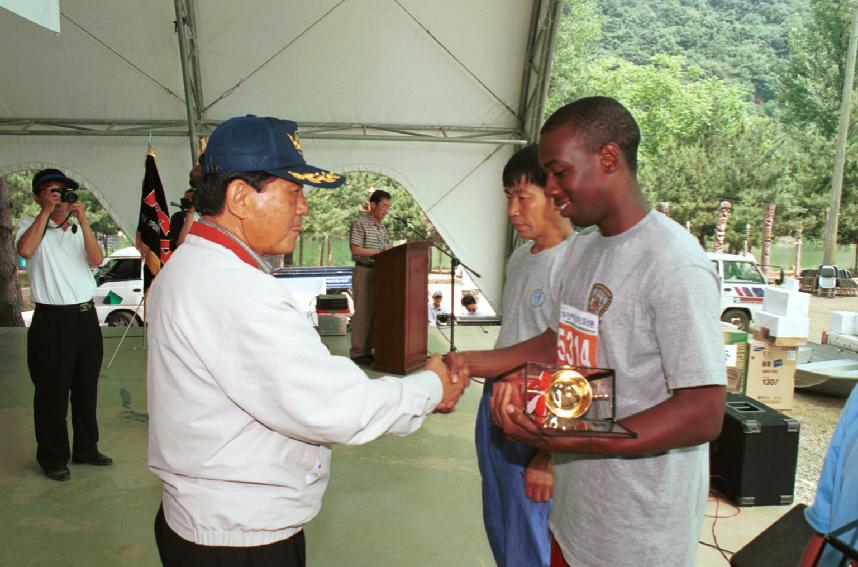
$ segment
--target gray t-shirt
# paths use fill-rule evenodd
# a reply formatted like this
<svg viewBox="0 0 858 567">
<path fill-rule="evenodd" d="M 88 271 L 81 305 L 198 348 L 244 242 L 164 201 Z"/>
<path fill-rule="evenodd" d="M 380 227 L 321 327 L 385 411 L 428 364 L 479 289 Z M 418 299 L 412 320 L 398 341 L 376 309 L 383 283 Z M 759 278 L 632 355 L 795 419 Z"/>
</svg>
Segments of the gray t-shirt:
<svg viewBox="0 0 858 567">
<path fill-rule="evenodd" d="M 535 254 L 531 253 L 532 242 L 525 243 L 514 251 L 507 264 L 506 277 L 503 294 L 503 323 L 495 345 L 495 349 L 507 347 L 540 334 L 548 328 L 556 317 L 556 310 L 559 303 L 559 295 L 569 242 L 575 237 L 571 236 L 556 245 Z"/>
<path fill-rule="evenodd" d="M 635 226 L 620 235 L 605 237 L 596 231 L 578 236 L 570 245 L 561 297 L 561 309 L 552 325 L 558 332 L 558 359 L 568 355 L 570 344 L 562 345 L 570 314 L 577 310 L 598 315 L 598 347 L 592 351 L 596 366 L 616 370 L 616 418 L 623 418 L 655 406 L 670 397 L 674 389 L 727 383 L 719 321 L 719 286 L 711 265 L 697 241 L 675 222 L 653 210 Z M 658 454 L 630 457 L 554 453 L 555 502 L 550 521 L 551 528 L 569 564 L 577 566 L 633 565 L 686 567 L 695 564 L 698 535 L 704 513 L 708 486 L 708 443 Z"/>
</svg>

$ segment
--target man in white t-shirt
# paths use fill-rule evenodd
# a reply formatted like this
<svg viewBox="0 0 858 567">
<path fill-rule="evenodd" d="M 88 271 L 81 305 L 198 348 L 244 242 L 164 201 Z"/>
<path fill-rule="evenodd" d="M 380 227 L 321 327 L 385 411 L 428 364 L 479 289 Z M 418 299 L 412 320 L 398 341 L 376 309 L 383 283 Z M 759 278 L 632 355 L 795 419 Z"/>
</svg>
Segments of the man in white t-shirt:
<svg viewBox="0 0 858 567">
<path fill-rule="evenodd" d="M 573 227 L 545 194 L 546 176 L 539 164 L 537 146 L 532 144 L 516 152 L 505 165 L 502 178 L 509 220 L 519 236 L 529 240 L 514 251 L 508 260 L 503 295 L 503 323 L 494 348 L 503 348 L 541 334 L 550 326 L 558 305 L 562 271 Z M 489 404 L 493 383 L 487 379 L 478 411 L 475 440 L 482 482 L 484 524 L 496 564 L 500 567 L 533 566 L 549 566 L 551 537 L 548 526 L 552 489 L 551 454 L 506 437 L 501 429 L 491 421 Z"/>
<path fill-rule="evenodd" d="M 618 101 L 605 97 L 590 97 L 570 103 L 556 111 L 543 126 L 539 143 L 539 159 L 548 176 L 546 191 L 575 226 L 598 228 L 574 237 L 567 255 L 560 306 L 549 330 L 525 342 L 495 351 L 452 353 L 446 358 L 453 374 L 496 376 L 529 361 L 556 362 L 570 365 L 613 369 L 616 376 L 616 417 L 623 426 L 637 433 L 637 437 L 580 437 L 547 434 L 524 414 L 521 383 L 495 383 L 492 400 L 492 417 L 509 436 L 552 453 L 554 468 L 554 504 L 550 519 L 553 565 L 598 566 L 604 565 L 693 566 L 708 487 L 708 442 L 719 434 L 723 417 L 726 376 L 719 324 L 719 288 L 717 278 L 700 246 L 679 224 L 650 209 L 637 183 L 637 149 L 641 135 L 633 117 Z"/>
<path fill-rule="evenodd" d="M 70 472 L 67 465 L 70 456 L 75 463 L 108 466 L 113 461 L 98 451 L 99 432 L 96 419 L 97 385 L 103 353 L 101 332 L 92 300 L 96 285 L 89 268 L 102 262 L 102 252 L 85 214 L 85 206 L 74 191 L 80 185 L 58 169 L 46 169 L 35 174 L 32 183 L 34 201 L 42 207 L 36 218 L 21 220 L 16 237 L 16 247 L 19 255 L 29 260 L 28 270 L 35 311 L 28 333 L 28 366 L 35 389 L 34 414 L 38 461 L 48 478 L 59 481 L 70 480 Z M 73 442 L 70 451 L 66 419 L 70 397 L 72 410 Z"/>
</svg>

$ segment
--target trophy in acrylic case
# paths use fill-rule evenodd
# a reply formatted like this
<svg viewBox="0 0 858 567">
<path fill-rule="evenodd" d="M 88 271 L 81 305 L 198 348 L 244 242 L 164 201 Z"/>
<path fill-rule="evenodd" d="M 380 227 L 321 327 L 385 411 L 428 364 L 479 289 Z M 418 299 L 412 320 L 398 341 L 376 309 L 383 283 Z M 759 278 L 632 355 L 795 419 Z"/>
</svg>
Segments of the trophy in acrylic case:
<svg viewBox="0 0 858 567">
<path fill-rule="evenodd" d="M 615 378 L 613 370 L 527 362 L 525 366 L 525 388 L 524 392 L 525 412 L 546 434 L 569 435 L 637 437 L 635 433 L 620 425 L 615 418 Z"/>
</svg>

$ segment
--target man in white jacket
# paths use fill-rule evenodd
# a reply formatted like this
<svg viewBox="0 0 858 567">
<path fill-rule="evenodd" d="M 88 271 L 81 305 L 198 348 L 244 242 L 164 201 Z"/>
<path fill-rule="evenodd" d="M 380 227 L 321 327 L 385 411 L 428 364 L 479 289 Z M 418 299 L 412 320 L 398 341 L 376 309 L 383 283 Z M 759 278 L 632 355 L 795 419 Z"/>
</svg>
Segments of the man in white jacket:
<svg viewBox="0 0 858 567">
<path fill-rule="evenodd" d="M 361 444 L 385 434 L 406 435 L 416 430 L 431 411 L 451 411 L 467 383 L 452 384 L 438 355 L 429 359 L 424 370 L 403 378 L 385 377 L 371 381 L 349 358 L 330 355 L 296 301 L 269 273 L 262 256 L 292 252 L 307 207 L 302 185 L 335 188 L 343 183 L 342 176 L 306 165 L 294 122 L 246 115 L 226 121 L 213 132 L 204 155 L 194 205 L 203 218 L 194 224 L 183 246 L 176 251 L 151 288 L 147 313 L 150 325 L 148 358 L 149 468 L 163 480 L 163 500 L 155 521 L 156 542 L 164 565 L 305 565 L 303 526 L 317 514 L 329 478 L 330 443 Z"/>
</svg>

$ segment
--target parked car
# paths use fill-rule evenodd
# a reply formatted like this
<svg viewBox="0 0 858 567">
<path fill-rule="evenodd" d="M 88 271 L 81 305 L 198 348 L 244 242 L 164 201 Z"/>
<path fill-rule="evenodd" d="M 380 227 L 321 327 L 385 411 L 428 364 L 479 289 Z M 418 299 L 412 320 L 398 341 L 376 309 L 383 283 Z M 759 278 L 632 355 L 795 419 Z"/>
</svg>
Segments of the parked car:
<svg viewBox="0 0 858 567">
<path fill-rule="evenodd" d="M 134 247 L 128 247 L 116 251 L 107 257 L 94 274 L 98 286 L 93 299 L 100 323 L 111 327 L 142 326 L 145 316 L 143 301 L 143 266 L 140 254 Z"/>
</svg>

